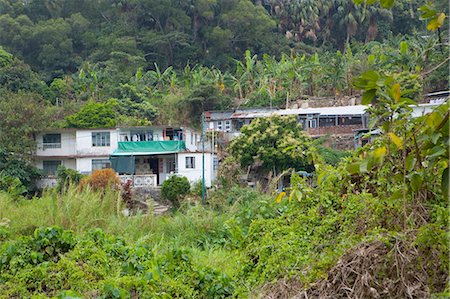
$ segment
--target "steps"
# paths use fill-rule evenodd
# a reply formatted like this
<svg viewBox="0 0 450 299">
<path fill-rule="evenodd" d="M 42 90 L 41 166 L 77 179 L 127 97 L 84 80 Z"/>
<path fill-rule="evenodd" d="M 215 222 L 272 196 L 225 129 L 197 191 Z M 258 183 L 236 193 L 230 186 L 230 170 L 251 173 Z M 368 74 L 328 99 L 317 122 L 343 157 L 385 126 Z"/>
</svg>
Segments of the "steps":
<svg viewBox="0 0 450 299">
<path fill-rule="evenodd" d="M 153 206 L 153 213 L 156 217 L 157 216 L 161 215 L 167 212 L 170 208 L 170 206 L 162 204 L 156 201 L 152 200 L 153 201 L 149 201 L 149 206 Z"/>
</svg>

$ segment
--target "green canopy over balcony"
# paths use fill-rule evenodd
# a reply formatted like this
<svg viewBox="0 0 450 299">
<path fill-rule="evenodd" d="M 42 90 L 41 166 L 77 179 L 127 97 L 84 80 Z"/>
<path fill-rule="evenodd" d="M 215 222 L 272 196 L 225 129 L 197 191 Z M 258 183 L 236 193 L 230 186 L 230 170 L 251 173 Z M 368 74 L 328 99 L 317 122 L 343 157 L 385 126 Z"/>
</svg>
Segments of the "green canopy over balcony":
<svg viewBox="0 0 450 299">
<path fill-rule="evenodd" d="M 113 152 L 112 156 L 139 156 L 146 155 L 167 154 L 176 153 L 187 150 L 184 141 L 178 140 L 169 140 L 167 141 L 152 141 L 130 142 L 118 142 L 118 148 Z"/>
</svg>

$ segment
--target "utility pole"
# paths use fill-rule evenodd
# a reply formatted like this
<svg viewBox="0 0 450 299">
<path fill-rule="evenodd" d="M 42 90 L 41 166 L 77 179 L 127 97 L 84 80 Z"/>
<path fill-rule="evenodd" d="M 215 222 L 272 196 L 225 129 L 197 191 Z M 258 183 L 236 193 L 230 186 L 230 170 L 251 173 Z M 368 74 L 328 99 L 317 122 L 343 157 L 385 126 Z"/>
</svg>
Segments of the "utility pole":
<svg viewBox="0 0 450 299">
<path fill-rule="evenodd" d="M 202 133 L 202 203 L 204 206 L 205 202 L 205 141 L 204 122 L 204 112 L 202 112 L 201 121 L 202 131 L 201 135 Z"/>
</svg>

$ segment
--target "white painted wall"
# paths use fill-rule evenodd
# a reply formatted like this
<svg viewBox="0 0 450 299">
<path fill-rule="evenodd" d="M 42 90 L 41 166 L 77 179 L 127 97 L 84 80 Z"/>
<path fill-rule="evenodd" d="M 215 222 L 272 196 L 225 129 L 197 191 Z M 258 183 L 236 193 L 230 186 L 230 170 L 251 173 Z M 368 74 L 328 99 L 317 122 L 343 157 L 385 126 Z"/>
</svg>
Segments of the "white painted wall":
<svg viewBox="0 0 450 299">
<path fill-rule="evenodd" d="M 178 174 L 187 177 L 191 184 L 202 179 L 202 153 L 178 153 Z M 212 187 L 212 181 L 215 179 L 213 171 L 213 161 L 211 153 L 205 153 L 205 183 L 206 187 Z M 191 169 L 186 167 L 186 157 L 195 157 L 195 168 Z"/>
<path fill-rule="evenodd" d="M 76 155 L 95 155 L 104 156 L 112 154 L 114 150 L 118 148 L 118 130 L 114 129 L 107 129 L 101 130 L 78 130 L 76 133 Z M 92 147 L 92 132 L 110 132 L 110 146 L 100 146 Z"/>
<path fill-rule="evenodd" d="M 92 160 L 99 159 L 109 159 L 109 157 L 107 156 L 98 156 L 98 157 L 78 158 L 76 160 L 76 170 L 81 173 L 84 174 L 90 174 L 92 171 Z"/>
<path fill-rule="evenodd" d="M 75 155 L 76 151 L 75 144 L 75 131 L 67 132 L 56 131 L 52 132 L 41 133 L 37 135 L 37 145 L 36 156 L 68 156 Z M 43 149 L 43 136 L 46 134 L 61 134 L 61 148 L 51 148 Z"/>
</svg>

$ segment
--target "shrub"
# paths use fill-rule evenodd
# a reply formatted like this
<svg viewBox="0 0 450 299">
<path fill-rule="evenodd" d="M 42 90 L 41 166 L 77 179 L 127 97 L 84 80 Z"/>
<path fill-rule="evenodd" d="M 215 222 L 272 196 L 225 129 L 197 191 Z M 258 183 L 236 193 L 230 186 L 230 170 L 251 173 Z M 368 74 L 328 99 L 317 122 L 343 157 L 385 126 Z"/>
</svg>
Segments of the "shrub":
<svg viewBox="0 0 450 299">
<path fill-rule="evenodd" d="M 57 170 L 57 180 L 58 182 L 57 187 L 59 192 L 66 190 L 68 186 L 72 184 L 76 185 L 79 184 L 83 176 L 82 174 L 77 171 L 76 170 L 67 168 L 63 166 L 59 166 Z"/>
<path fill-rule="evenodd" d="M 92 190 L 99 191 L 104 191 L 107 189 L 114 189 L 118 188 L 119 184 L 120 184 L 119 179 L 113 169 L 104 169 L 98 170 L 93 171 L 92 175 L 87 177 L 83 178 L 80 183 L 81 188 L 87 186 L 91 186 Z"/>
<path fill-rule="evenodd" d="M 190 189 L 190 183 L 186 177 L 178 176 L 173 175 L 168 179 L 163 182 L 161 190 L 161 194 L 163 198 L 169 200 L 174 206 L 178 207 L 180 204 L 180 198 L 189 193 Z"/>
<path fill-rule="evenodd" d="M 0 172 L 0 189 L 9 193 L 13 199 L 17 199 L 24 195 L 25 194 L 27 190 L 22 184 L 19 178 L 13 177 L 6 174 L 1 171 Z"/>
<path fill-rule="evenodd" d="M 121 193 L 122 201 L 127 204 L 131 203 L 132 201 L 133 196 L 132 187 L 132 182 L 131 180 L 127 180 L 126 182 L 121 184 Z"/>
</svg>

